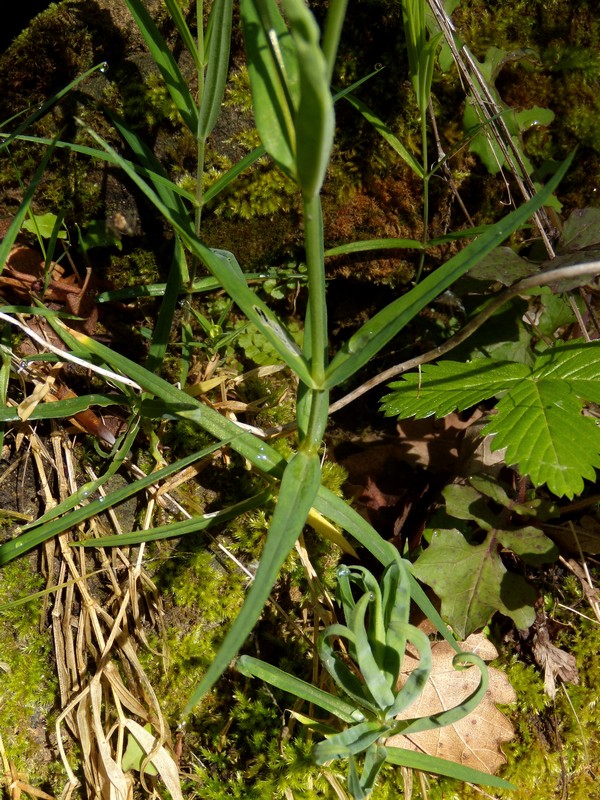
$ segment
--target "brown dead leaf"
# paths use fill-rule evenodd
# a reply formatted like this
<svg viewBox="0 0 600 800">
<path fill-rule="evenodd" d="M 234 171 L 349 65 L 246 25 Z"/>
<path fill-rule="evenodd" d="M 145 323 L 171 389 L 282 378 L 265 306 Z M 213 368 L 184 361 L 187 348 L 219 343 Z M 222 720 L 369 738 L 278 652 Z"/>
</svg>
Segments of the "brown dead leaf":
<svg viewBox="0 0 600 800">
<path fill-rule="evenodd" d="M 533 654 L 537 664 L 544 670 L 544 688 L 549 697 L 554 698 L 556 693 L 556 678 L 574 684 L 579 684 L 579 676 L 575 656 L 555 646 L 551 641 L 545 614 L 538 611 L 536 615 L 535 633 L 533 640 Z"/>
<path fill-rule="evenodd" d="M 63 306 L 70 312 L 82 318 L 82 322 L 73 322 L 72 325 L 79 328 L 89 335 L 93 335 L 98 321 L 98 310 L 95 300 L 95 284 L 91 270 L 87 270 L 84 278 L 74 272 L 66 276 L 64 267 L 52 261 L 49 278 L 46 280 L 44 259 L 38 250 L 25 245 L 17 244 L 11 249 L 0 279 L 0 291 L 3 297 L 10 302 L 24 302 L 28 303 L 45 289 L 43 298 L 44 302 L 55 307 Z"/>
<path fill-rule="evenodd" d="M 399 735 L 388 738 L 386 745 L 400 747 L 447 759 L 494 775 L 507 760 L 499 747 L 514 737 L 513 725 L 495 705 L 515 703 L 516 695 L 506 676 L 497 669 L 489 668 L 489 687 L 484 699 L 474 711 L 455 724 L 438 729 L 412 734 L 408 736 Z M 454 707 L 474 691 L 479 680 L 479 671 L 475 668 L 457 670 L 452 667 L 452 660 L 455 653 L 447 642 L 439 642 L 432 646 L 433 669 L 421 697 L 401 714 L 398 719 L 426 716 Z M 498 656 L 493 645 L 479 633 L 469 637 L 461 646 L 466 651 L 474 652 L 486 661 Z M 417 666 L 418 659 L 407 654 L 403 672 L 407 676 Z"/>
</svg>

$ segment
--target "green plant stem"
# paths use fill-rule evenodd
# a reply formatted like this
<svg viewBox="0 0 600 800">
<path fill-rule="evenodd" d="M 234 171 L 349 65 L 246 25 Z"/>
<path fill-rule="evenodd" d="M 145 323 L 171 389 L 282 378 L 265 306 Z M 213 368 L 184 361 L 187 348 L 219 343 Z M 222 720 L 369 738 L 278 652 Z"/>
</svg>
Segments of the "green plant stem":
<svg viewBox="0 0 600 800">
<path fill-rule="evenodd" d="M 204 138 L 198 138 L 197 145 L 197 164 L 196 187 L 195 196 L 196 200 L 195 217 L 195 223 L 194 227 L 196 236 L 200 237 L 203 199 L 203 191 L 206 142 Z M 195 277 L 190 274 L 190 278 L 189 289 Z"/>
<path fill-rule="evenodd" d="M 420 254 L 419 259 L 419 263 L 416 276 L 416 283 L 420 280 L 424 266 L 428 239 L 429 211 L 429 184 L 430 176 L 428 168 L 428 147 L 427 124 L 426 109 L 421 109 L 421 130 L 422 152 L 423 184 L 423 232 L 422 237 L 423 249 Z"/>
<path fill-rule="evenodd" d="M 330 0 L 329 7 L 324 33 L 322 47 L 323 53 L 325 57 L 327 69 L 327 77 L 329 84 L 331 81 L 342 29 L 346 13 L 348 0 Z"/>
<path fill-rule="evenodd" d="M 309 295 L 309 306 L 308 310 L 310 334 L 309 350 L 311 362 L 311 374 L 317 387 L 323 384 L 327 362 L 327 322 L 326 287 L 324 265 L 323 224 L 320 196 L 303 197 L 305 236 L 305 249 L 307 268 Z"/>
<path fill-rule="evenodd" d="M 204 136 L 198 130 L 197 137 L 197 153 L 196 186 L 195 232 L 198 237 L 200 233 L 203 195 L 203 183 L 205 160 L 205 147 L 206 141 Z M 205 66 L 204 39 L 203 8 L 203 0 L 197 0 L 196 5 L 197 39 L 197 45 L 199 57 L 199 65 L 197 70 L 198 90 L 197 104 L 199 111 L 201 107 L 204 93 Z M 199 126 L 200 124 L 200 113 L 199 115 Z M 191 271 L 195 273 L 195 268 Z M 191 274 L 189 279 L 192 280 Z"/>
<path fill-rule="evenodd" d="M 309 295 L 305 335 L 307 339 L 305 346 L 305 354 L 310 360 L 311 374 L 316 385 L 322 385 L 327 364 L 327 315 L 322 212 L 319 194 L 303 198 L 305 237 L 305 251 L 307 267 Z M 327 422 L 328 412 L 328 391 L 308 390 L 307 403 L 307 412 L 303 421 L 299 418 L 299 427 L 303 431 L 302 448 L 310 452 L 316 452 L 320 446 Z"/>
</svg>

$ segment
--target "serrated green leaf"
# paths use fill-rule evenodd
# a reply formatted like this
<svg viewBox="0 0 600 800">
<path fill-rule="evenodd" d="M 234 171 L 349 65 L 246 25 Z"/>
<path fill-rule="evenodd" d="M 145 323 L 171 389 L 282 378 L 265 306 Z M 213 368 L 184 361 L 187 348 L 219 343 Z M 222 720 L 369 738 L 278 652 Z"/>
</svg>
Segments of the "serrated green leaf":
<svg viewBox="0 0 600 800">
<path fill-rule="evenodd" d="M 533 605 L 536 599 L 536 593 L 521 576 L 508 572 L 501 559 L 498 548 L 499 541 L 495 532 L 489 532 L 483 544 L 470 545 L 457 529 L 446 529 L 433 532 L 430 545 L 414 564 L 414 574 L 420 580 L 431 586 L 442 602 L 441 614 L 452 627 L 456 635 L 462 639 L 486 625 L 493 614 L 498 611 L 512 618 L 519 629 L 526 629 L 533 623 L 535 616 Z M 446 578 L 450 572 L 454 578 L 451 582 Z"/>
<path fill-rule="evenodd" d="M 550 350 L 546 351 L 536 359 L 532 377 L 537 378 L 550 378 L 559 381 L 567 381 L 575 395 L 585 401 L 600 403 L 600 340 L 586 343 L 581 342 L 559 345 Z"/>
<path fill-rule="evenodd" d="M 520 382 L 530 374 L 530 369 L 525 365 L 507 362 L 493 362 L 489 360 L 479 360 L 470 364 L 448 361 L 441 362 L 436 365 L 425 365 L 419 373 L 412 373 L 403 377 L 402 381 L 390 385 L 395 391 L 383 398 L 383 409 L 386 416 L 397 416 L 404 418 L 413 416 L 420 418 L 432 415 L 442 417 L 456 410 L 463 410 L 495 395 Z"/>
<path fill-rule="evenodd" d="M 497 404 L 497 413 L 483 430 L 483 435 L 494 434 L 492 449 L 506 448 L 506 464 L 517 465 L 522 474 L 529 475 L 535 486 L 546 484 L 554 494 L 571 498 L 584 490 L 583 478 L 595 480 L 595 467 L 600 467 L 600 430 L 594 420 L 581 414 L 582 404 L 564 378 L 557 380 L 543 379 L 535 381 L 533 377 L 517 384 Z"/>
</svg>

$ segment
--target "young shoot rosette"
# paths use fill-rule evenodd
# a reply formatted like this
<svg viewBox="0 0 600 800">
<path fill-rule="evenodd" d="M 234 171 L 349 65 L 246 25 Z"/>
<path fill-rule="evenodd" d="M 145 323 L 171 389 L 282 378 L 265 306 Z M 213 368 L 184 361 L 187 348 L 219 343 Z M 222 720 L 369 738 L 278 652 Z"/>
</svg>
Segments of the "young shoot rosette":
<svg viewBox="0 0 600 800">
<path fill-rule="evenodd" d="M 480 673 L 478 685 L 472 693 L 455 707 L 427 716 L 398 720 L 397 716 L 414 704 L 421 695 L 432 670 L 431 643 L 425 634 L 409 622 L 411 593 L 410 566 L 396 553 L 379 581 L 364 567 L 341 567 L 338 571 L 338 597 L 347 624 L 334 624 L 324 629 L 319 638 L 318 648 L 321 661 L 339 691 L 338 695 L 320 689 L 258 659 L 243 655 L 237 662 L 237 669 L 247 676 L 259 678 L 322 709 L 338 719 L 337 725 L 294 712 L 296 719 L 326 737 L 313 747 L 313 758 L 322 766 L 340 758 L 348 761 L 348 791 L 355 800 L 362 800 L 372 792 L 381 769 L 386 762 L 410 767 L 498 788 L 515 788 L 500 778 L 439 758 L 386 745 L 387 738 L 399 734 L 409 734 L 453 724 L 467 715 L 476 707 L 487 691 L 488 681 L 486 666 L 476 654 L 460 652 L 452 659 L 455 669 L 476 668 Z M 407 647 L 419 656 L 418 666 L 406 678 L 402 679 L 402 666 Z M 335 647 L 335 642 L 344 639 L 345 654 Z"/>
</svg>

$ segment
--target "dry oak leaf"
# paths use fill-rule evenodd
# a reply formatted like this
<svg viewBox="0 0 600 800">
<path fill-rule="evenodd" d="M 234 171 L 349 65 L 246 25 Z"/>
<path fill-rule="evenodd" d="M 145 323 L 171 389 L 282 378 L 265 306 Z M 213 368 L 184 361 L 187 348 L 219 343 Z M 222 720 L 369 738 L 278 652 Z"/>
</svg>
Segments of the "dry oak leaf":
<svg viewBox="0 0 600 800">
<path fill-rule="evenodd" d="M 514 737 L 514 728 L 505 715 L 495 705 L 516 702 L 516 693 L 505 675 L 495 668 L 488 668 L 489 684 L 485 697 L 471 713 L 453 725 L 408 735 L 396 735 L 387 739 L 386 745 L 413 750 L 446 759 L 494 775 L 506 761 L 500 745 Z M 479 680 L 479 670 L 474 667 L 463 670 L 453 669 L 452 662 L 455 652 L 446 641 L 432 645 L 433 668 L 421 697 L 397 718 L 406 719 L 431 715 L 454 707 L 475 690 Z M 470 635 L 460 646 L 465 652 L 473 652 L 488 662 L 499 655 L 493 645 L 480 634 Z M 403 669 L 403 682 L 418 663 L 418 659 L 407 653 Z"/>
</svg>

